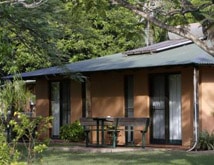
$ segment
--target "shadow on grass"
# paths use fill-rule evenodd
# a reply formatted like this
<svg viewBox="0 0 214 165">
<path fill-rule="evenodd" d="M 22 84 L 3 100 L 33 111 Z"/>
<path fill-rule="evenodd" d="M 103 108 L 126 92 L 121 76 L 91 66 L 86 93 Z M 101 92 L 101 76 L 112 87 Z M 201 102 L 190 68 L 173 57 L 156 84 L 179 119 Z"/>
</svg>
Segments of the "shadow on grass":
<svg viewBox="0 0 214 165">
<path fill-rule="evenodd" d="M 186 165 L 203 165 L 212 164 L 214 161 L 214 152 L 209 152 L 205 154 L 200 152 L 201 153 L 188 153 L 184 151 L 153 151 L 151 150 L 147 151 L 147 150 L 127 152 L 113 153 L 104 153 L 74 152 L 52 151 L 48 150 L 50 151 L 45 151 L 42 156 L 43 158 L 42 160 L 42 164 L 55 165 L 72 164 L 79 165 L 90 164 L 94 164 L 98 165 L 100 164 L 105 165 L 120 164 L 118 165 L 131 164 L 139 165 L 142 164 L 147 164 L 151 165 L 155 164 L 162 165 L 173 165 L 171 164 L 181 165 L 185 164 Z M 37 164 L 41 164 L 41 161 L 40 163 Z"/>
</svg>

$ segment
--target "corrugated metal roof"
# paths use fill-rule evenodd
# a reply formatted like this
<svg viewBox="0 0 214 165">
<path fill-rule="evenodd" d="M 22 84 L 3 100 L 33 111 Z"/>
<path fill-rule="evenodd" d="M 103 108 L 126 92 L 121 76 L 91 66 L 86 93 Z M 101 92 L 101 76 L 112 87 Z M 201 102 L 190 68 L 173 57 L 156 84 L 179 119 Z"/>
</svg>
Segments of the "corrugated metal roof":
<svg viewBox="0 0 214 165">
<path fill-rule="evenodd" d="M 193 42 L 187 39 L 175 39 L 173 40 L 169 40 L 155 44 L 151 45 L 145 47 L 132 50 L 125 52 L 125 54 L 130 55 L 135 55 L 139 54 L 138 55 L 147 53 L 151 53 L 163 51 L 169 49 L 170 49 L 181 46 L 182 45 L 184 45 L 192 43 Z"/>
<path fill-rule="evenodd" d="M 214 57 L 213 57 L 204 51 L 194 44 L 188 44 L 171 49 L 167 49 L 163 51 L 155 53 L 148 54 L 136 55 L 129 56 L 123 53 L 120 53 L 92 59 L 86 60 L 81 61 L 65 65 L 64 67 L 53 67 L 34 71 L 21 74 L 23 78 L 43 76 L 46 75 L 53 75 L 62 74 L 66 72 L 89 72 L 104 71 L 115 70 L 130 69 L 139 68 L 154 67 L 169 66 L 186 65 L 190 64 L 207 65 L 214 65 Z"/>
</svg>

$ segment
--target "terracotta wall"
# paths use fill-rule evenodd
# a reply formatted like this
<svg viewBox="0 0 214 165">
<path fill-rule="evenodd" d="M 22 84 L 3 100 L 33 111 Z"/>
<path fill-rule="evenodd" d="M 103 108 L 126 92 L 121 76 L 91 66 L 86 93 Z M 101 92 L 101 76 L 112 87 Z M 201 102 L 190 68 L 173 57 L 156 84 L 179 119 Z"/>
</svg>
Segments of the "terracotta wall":
<svg viewBox="0 0 214 165">
<path fill-rule="evenodd" d="M 91 82 L 90 80 L 91 88 L 91 102 L 92 116 L 108 116 L 117 117 L 124 116 L 124 102 L 123 95 L 124 97 L 123 88 L 123 77 L 120 72 L 105 72 L 103 73 L 99 73 L 91 75 Z"/>
<path fill-rule="evenodd" d="M 50 107 L 49 102 L 49 88 L 48 81 L 45 79 L 38 79 L 36 82 L 35 91 L 36 89 L 36 115 L 39 116 L 39 115 L 44 116 L 49 116 L 49 111 Z"/>
<path fill-rule="evenodd" d="M 133 75 L 134 77 L 134 116 L 139 117 L 145 116 L 149 116 L 148 105 L 149 107 L 148 87 L 148 83 L 147 74 L 143 71 L 138 72 L 134 71 L 113 71 L 111 72 L 99 73 L 91 75 L 91 96 L 92 102 L 91 106 L 92 112 L 92 116 L 106 116 L 119 117 L 123 117 L 125 116 L 124 93 L 124 76 L 129 75 Z"/>
<path fill-rule="evenodd" d="M 156 73 L 181 73 L 182 83 L 182 146 L 187 147 L 191 146 L 193 135 L 193 103 L 193 67 L 176 67 L 172 68 L 143 69 L 130 71 L 122 71 L 100 72 L 94 73 L 89 75 L 90 84 L 91 106 L 91 116 L 105 116 L 120 117 L 125 116 L 124 99 L 124 75 L 134 75 L 134 116 L 138 117 L 141 116 L 149 116 L 150 109 L 149 108 L 149 74 Z M 214 96 L 214 92 L 210 93 L 210 89 L 214 87 L 213 83 L 208 83 L 209 79 L 209 75 L 212 74 L 212 69 L 208 72 L 204 71 L 205 73 L 201 78 L 202 83 L 201 84 L 202 91 L 201 95 L 206 95 L 205 99 L 201 101 L 201 105 L 203 114 L 202 121 L 202 127 L 207 129 L 206 125 L 212 121 L 212 117 L 209 114 L 214 105 L 211 101 L 212 96 Z M 36 83 L 36 92 L 37 100 L 36 105 L 37 111 L 37 115 L 49 116 L 49 92 L 48 81 L 45 79 L 38 79 Z M 82 115 L 82 100 L 81 83 L 75 81 L 71 81 L 71 123 L 79 119 Z M 139 134 L 137 135 L 139 144 L 141 143 L 141 135 Z M 149 144 L 149 132 L 147 135 L 147 144 Z M 204 119 L 208 117 L 209 117 L 209 121 Z M 124 138 L 120 140 L 124 143 Z M 207 127 L 210 131 L 211 127 Z M 206 100 L 209 99 L 209 102 Z"/>
<path fill-rule="evenodd" d="M 149 85 L 147 71 L 138 71 L 140 72 L 136 72 L 134 78 L 134 110 L 135 108 L 134 115 L 136 117 L 149 117 Z"/>
<path fill-rule="evenodd" d="M 193 141 L 193 113 L 194 115 L 193 106 L 193 67 L 191 68 L 186 68 L 182 70 L 182 91 L 182 146 L 186 147 L 190 147 L 192 145 Z"/>
<path fill-rule="evenodd" d="M 70 90 L 71 94 L 70 92 L 71 99 L 70 97 L 71 101 L 70 107 L 71 111 L 71 122 L 73 122 L 77 120 L 79 120 L 80 117 L 82 117 L 82 102 L 81 87 L 81 83 L 76 81 L 71 81 L 71 92 Z"/>
<path fill-rule="evenodd" d="M 182 146 L 187 147 L 191 146 L 193 135 L 193 103 L 193 67 L 180 68 L 178 66 L 177 68 L 151 69 L 146 69 L 131 71 L 117 71 L 92 74 L 91 77 L 91 82 L 92 116 L 111 116 L 115 117 L 124 116 L 125 112 L 124 111 L 124 76 L 134 74 L 134 116 L 138 117 L 143 116 L 149 116 L 149 79 L 148 81 L 149 74 L 158 73 L 181 73 L 182 77 L 182 123 Z M 137 137 L 137 143 L 141 144 L 141 137 L 140 133 L 136 133 L 134 137 Z M 149 142 L 149 132 L 147 135 L 147 145 Z M 119 139 L 123 141 L 124 143 L 124 139 Z"/>
<path fill-rule="evenodd" d="M 133 72 L 132 72 L 111 71 L 113 72 L 106 72 L 102 73 L 92 74 L 90 78 L 91 92 L 91 104 L 92 116 L 100 116 L 123 117 L 125 116 L 124 97 L 124 76 L 133 74 Z M 117 144 L 123 144 L 125 143 L 125 139 L 124 132 L 121 131 L 118 136 L 119 143 Z M 96 141 L 96 138 L 95 133 L 92 139 L 94 141 Z M 107 135 L 106 134 L 106 139 L 108 139 Z"/>
<path fill-rule="evenodd" d="M 200 109 L 200 131 L 204 131 L 206 130 L 210 132 L 214 131 L 214 68 L 212 67 L 208 67 L 204 68 L 200 68 L 200 100 L 199 105 Z"/>
<path fill-rule="evenodd" d="M 35 91 L 36 97 L 36 116 L 49 116 L 49 111 L 50 107 L 49 102 L 49 87 L 48 82 L 45 78 L 41 78 L 36 81 Z M 50 133 L 48 129 L 42 136 L 41 134 L 41 137 L 42 139 L 48 137 Z"/>
<path fill-rule="evenodd" d="M 134 81 L 134 116 L 137 117 L 149 117 L 149 86 L 148 75 L 147 70 L 140 70 L 142 71 L 135 72 Z M 142 145 L 142 136 L 139 130 L 134 132 L 135 141 L 136 145 Z M 150 129 L 149 129 L 146 135 L 146 141 L 148 145 L 149 143 L 149 141 Z M 142 127 L 139 127 L 138 130 L 143 129 Z"/>
</svg>

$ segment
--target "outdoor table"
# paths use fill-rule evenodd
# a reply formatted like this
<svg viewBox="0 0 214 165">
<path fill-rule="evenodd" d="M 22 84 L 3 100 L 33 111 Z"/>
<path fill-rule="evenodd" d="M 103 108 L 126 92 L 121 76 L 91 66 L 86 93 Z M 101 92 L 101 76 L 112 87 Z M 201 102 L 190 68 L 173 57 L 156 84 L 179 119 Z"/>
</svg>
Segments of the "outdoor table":
<svg viewBox="0 0 214 165">
<path fill-rule="evenodd" d="M 102 139 L 101 144 L 103 146 L 105 142 L 104 141 L 104 130 L 105 122 L 111 122 L 110 118 L 111 119 L 112 118 L 106 117 L 93 117 L 93 120 L 97 121 L 96 122 L 96 127 L 97 141 L 97 146 L 99 146 L 100 145 L 99 138 L 99 129 L 101 125 L 101 138 L 102 136 L 101 141 Z"/>
</svg>

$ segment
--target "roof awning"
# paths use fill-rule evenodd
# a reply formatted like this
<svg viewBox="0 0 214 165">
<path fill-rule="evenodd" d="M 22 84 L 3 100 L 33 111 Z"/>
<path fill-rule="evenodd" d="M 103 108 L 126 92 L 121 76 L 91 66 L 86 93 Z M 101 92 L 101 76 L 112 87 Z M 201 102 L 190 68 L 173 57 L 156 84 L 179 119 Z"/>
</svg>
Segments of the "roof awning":
<svg viewBox="0 0 214 165">
<path fill-rule="evenodd" d="M 158 67 L 169 66 L 188 65 L 192 64 L 197 65 L 214 65 L 214 57 L 210 55 L 201 49 L 190 41 L 185 39 L 181 39 L 179 40 L 167 41 L 159 43 L 152 45 L 148 48 L 148 47 L 141 48 L 125 52 L 126 53 L 120 53 L 92 59 L 71 63 L 63 66 L 59 66 L 42 69 L 30 72 L 22 73 L 21 76 L 25 78 L 44 76 L 55 75 L 80 72 L 81 73 L 91 72 L 106 71 L 115 70 L 134 69 L 139 68 Z M 6 78 L 12 78 L 12 75 Z M 153 51 L 147 51 L 151 49 Z"/>
</svg>

